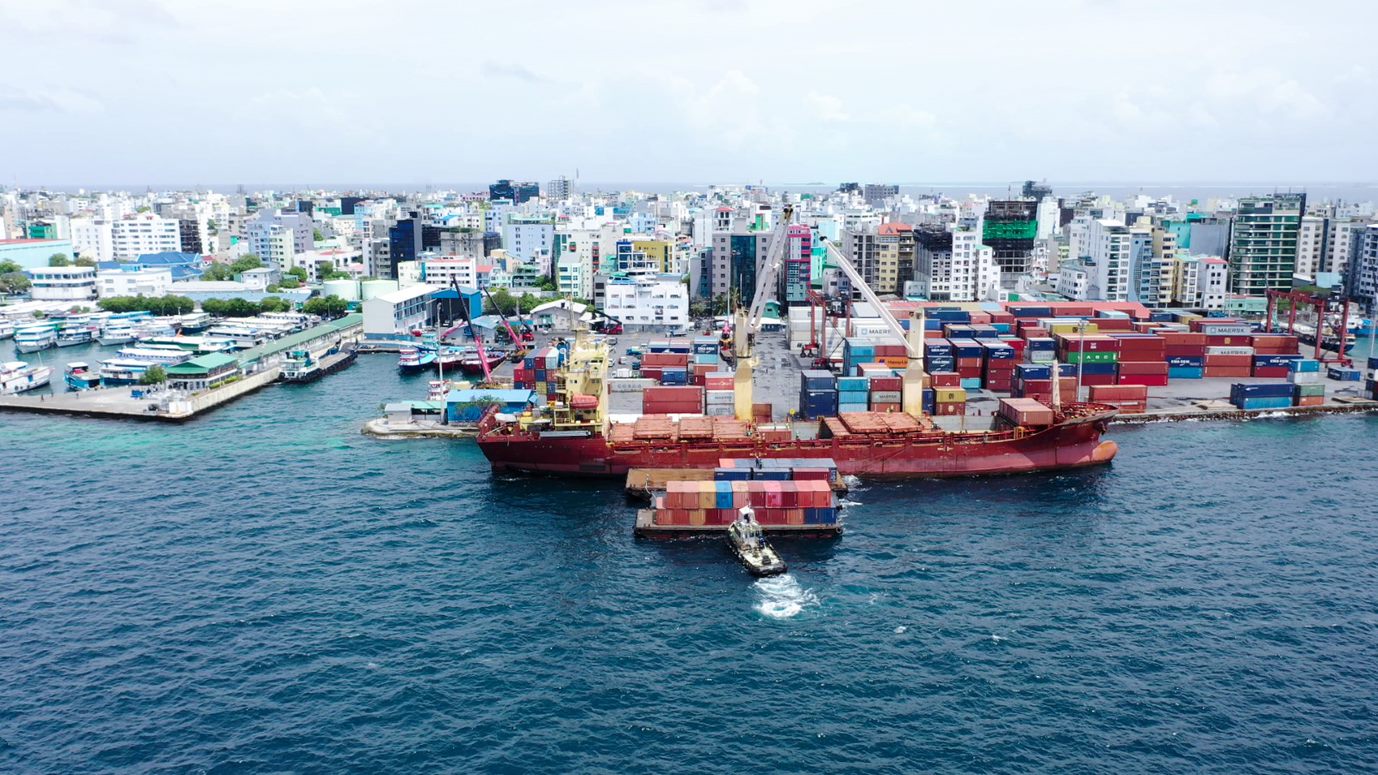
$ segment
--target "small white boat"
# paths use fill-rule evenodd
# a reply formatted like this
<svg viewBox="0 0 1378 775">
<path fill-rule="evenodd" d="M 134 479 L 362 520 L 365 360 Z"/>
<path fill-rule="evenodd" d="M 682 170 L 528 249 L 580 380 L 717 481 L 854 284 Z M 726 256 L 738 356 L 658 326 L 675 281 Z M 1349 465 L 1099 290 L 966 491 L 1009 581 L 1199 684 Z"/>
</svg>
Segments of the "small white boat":
<svg viewBox="0 0 1378 775">
<path fill-rule="evenodd" d="M 7 320 L 0 319 L 0 340 L 6 339 L 12 337 L 15 331 L 15 327 L 13 323 Z"/>
<path fill-rule="evenodd" d="M 86 326 L 78 326 L 63 329 L 58 332 L 56 343 L 57 347 L 65 347 L 89 344 L 95 339 L 96 329 Z"/>
<path fill-rule="evenodd" d="M 49 383 L 52 371 L 51 367 L 41 366 L 34 366 L 22 361 L 0 362 L 0 395 L 6 395 L 19 393 L 45 386 Z"/>
<path fill-rule="evenodd" d="M 149 345 L 121 348 L 118 353 L 119 360 L 152 364 L 173 365 L 182 363 L 194 357 L 195 353 L 173 345 Z"/>
<path fill-rule="evenodd" d="M 755 520 L 754 511 L 748 506 L 740 508 L 738 518 L 729 525 L 727 533 L 729 546 L 738 559 L 752 575 L 761 577 L 781 574 L 787 572 L 787 567 L 776 551 L 765 541 L 761 525 Z"/>
</svg>

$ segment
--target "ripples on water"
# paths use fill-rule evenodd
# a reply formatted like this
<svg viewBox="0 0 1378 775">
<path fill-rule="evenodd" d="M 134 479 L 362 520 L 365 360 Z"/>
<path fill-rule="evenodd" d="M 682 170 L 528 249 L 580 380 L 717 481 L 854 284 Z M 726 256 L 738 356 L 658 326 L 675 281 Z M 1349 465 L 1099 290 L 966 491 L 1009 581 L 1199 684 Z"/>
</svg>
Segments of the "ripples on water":
<svg viewBox="0 0 1378 775">
<path fill-rule="evenodd" d="M 719 543 L 641 543 L 630 538 L 632 511 L 614 485 L 490 476 L 471 444 L 375 442 L 356 432 L 382 401 L 424 391 L 424 379 L 400 387 L 387 357 L 370 357 L 315 386 L 272 388 L 183 427 L 0 415 L 6 503 L 0 523 L 0 762 L 3 772 L 387 770 L 994 771 L 1351 771 L 1375 764 L 1378 728 L 1378 532 L 1372 518 L 1378 482 L 1366 466 L 1378 418 L 1155 426 L 1117 431 L 1123 453 L 1111 469 L 983 481 L 861 483 L 839 542 L 779 542 L 791 574 L 755 582 Z"/>
</svg>

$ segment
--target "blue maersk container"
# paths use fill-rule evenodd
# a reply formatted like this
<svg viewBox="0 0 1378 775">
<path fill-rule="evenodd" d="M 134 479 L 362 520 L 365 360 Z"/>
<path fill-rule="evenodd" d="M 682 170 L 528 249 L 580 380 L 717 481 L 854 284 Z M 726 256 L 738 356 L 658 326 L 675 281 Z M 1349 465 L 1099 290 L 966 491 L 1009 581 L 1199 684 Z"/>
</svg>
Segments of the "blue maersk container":
<svg viewBox="0 0 1378 775">
<path fill-rule="evenodd" d="M 1353 381 L 1358 382 L 1363 380 L 1362 371 L 1357 369 L 1336 367 L 1329 367 L 1327 370 L 1327 375 L 1329 379 L 1341 381 Z"/>
<path fill-rule="evenodd" d="M 948 323 L 956 323 L 965 324 L 970 322 L 970 313 L 962 309 L 954 308 L 937 308 L 927 310 L 926 314 L 930 317 Z"/>
<path fill-rule="evenodd" d="M 1231 403 L 1239 408 L 1247 410 L 1285 408 L 1292 406 L 1292 397 L 1293 385 L 1289 383 L 1265 383 L 1259 384 L 1233 383 L 1231 389 Z"/>
<path fill-rule="evenodd" d="M 1254 410 L 1277 409 L 1290 408 L 1293 404 L 1291 397 L 1286 398 L 1270 397 L 1260 397 L 1258 398 L 1245 398 L 1238 401 L 1234 402 L 1237 407 L 1244 410 Z"/>
<path fill-rule="evenodd" d="M 1053 316 L 1051 307 L 1026 306 L 1009 306 L 1009 312 L 1018 318 L 1045 318 Z"/>
<path fill-rule="evenodd" d="M 1118 363 L 1085 363 L 1081 365 L 1081 374 L 1098 376 L 1113 375 L 1117 374 Z M 1072 367 L 1072 376 L 1076 375 L 1077 364 L 1064 364 Z"/>
<path fill-rule="evenodd" d="M 931 388 L 923 389 L 922 398 L 922 410 L 928 414 L 936 414 L 936 390 Z"/>
<path fill-rule="evenodd" d="M 849 377 L 839 377 L 836 381 L 836 386 L 839 392 L 868 392 L 870 383 L 869 378 L 861 376 L 855 376 Z"/>
<path fill-rule="evenodd" d="M 1033 380 L 1048 380 L 1052 379 L 1051 365 L 1037 364 L 1029 364 L 1025 363 L 1016 365 L 1017 376 L 1022 380 L 1026 381 Z"/>
</svg>

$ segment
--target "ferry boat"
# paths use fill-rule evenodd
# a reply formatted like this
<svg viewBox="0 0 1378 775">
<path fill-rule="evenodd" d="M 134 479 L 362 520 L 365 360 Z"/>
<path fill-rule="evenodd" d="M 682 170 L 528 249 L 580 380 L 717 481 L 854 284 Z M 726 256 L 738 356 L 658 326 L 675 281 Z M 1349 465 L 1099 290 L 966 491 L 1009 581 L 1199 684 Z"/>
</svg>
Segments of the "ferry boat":
<svg viewBox="0 0 1378 775">
<path fill-rule="evenodd" d="M 170 337 L 153 337 L 139 342 L 139 347 L 175 347 L 192 352 L 198 355 L 216 352 L 226 352 L 236 349 L 234 340 L 225 337 L 207 336 L 186 336 L 181 334 Z"/>
<path fill-rule="evenodd" d="M 125 344 L 134 340 L 136 324 L 134 320 L 122 318 L 108 320 L 97 336 L 97 340 L 101 345 L 110 346 Z"/>
<path fill-rule="evenodd" d="M 107 387 L 128 385 L 140 383 L 149 366 L 154 364 L 148 362 L 116 358 L 107 360 L 101 362 L 99 372 L 100 381 L 102 385 Z"/>
<path fill-rule="evenodd" d="M 0 319 L 0 340 L 7 339 L 13 336 L 15 331 L 15 327 L 13 323 L 4 319 Z"/>
<path fill-rule="evenodd" d="M 212 317 L 208 313 L 202 312 L 196 312 L 178 316 L 179 329 L 183 334 L 192 333 L 199 333 L 209 328 L 213 321 Z"/>
<path fill-rule="evenodd" d="M 158 337 L 168 337 L 176 335 L 177 331 L 173 324 L 166 318 L 157 318 L 136 322 L 134 329 L 133 338 L 139 342 Z"/>
<path fill-rule="evenodd" d="M 58 332 L 56 342 L 57 347 L 65 347 L 89 344 L 95 339 L 96 329 L 83 325 L 64 328 Z"/>
<path fill-rule="evenodd" d="M 905 477 L 940 477 L 1005 474 L 1076 468 L 1109 463 L 1119 450 L 1115 442 L 1101 439 L 1117 409 L 1100 403 L 1067 403 L 1055 409 L 1051 425 L 1036 427 L 994 427 L 984 430 L 950 431 L 937 427 L 930 417 L 896 413 L 863 413 L 851 427 L 843 418 L 822 418 L 813 434 L 762 428 L 730 418 L 697 418 L 712 430 L 681 434 L 679 424 L 665 417 L 643 418 L 635 423 L 612 423 L 607 412 L 607 348 L 589 343 L 578 336 L 562 374 L 559 397 L 552 408 L 515 416 L 489 410 L 479 423 L 477 442 L 495 472 L 529 472 L 598 477 L 625 476 L 631 468 L 713 469 L 721 458 L 833 458 L 841 474 Z"/>
<path fill-rule="evenodd" d="M 424 372 L 433 369 L 437 358 L 435 350 L 419 348 L 414 346 L 402 347 L 399 353 L 398 368 L 400 372 L 407 374 Z"/>
<path fill-rule="evenodd" d="M 101 379 L 99 372 L 91 370 L 86 362 L 72 362 L 67 364 L 63 374 L 68 389 L 78 391 L 91 389 L 100 385 Z"/>
<path fill-rule="evenodd" d="M 0 395 L 6 395 L 15 394 L 42 387 L 49 384 L 52 370 L 49 366 L 33 366 L 23 361 L 0 362 Z"/>
<path fill-rule="evenodd" d="M 141 345 L 139 346 L 121 348 L 118 352 L 119 359 L 127 361 L 140 362 L 150 364 L 173 365 L 180 364 L 194 357 L 194 353 L 179 347 L 171 345 Z"/>
<path fill-rule="evenodd" d="M 20 353 L 29 353 L 49 349 L 55 347 L 57 342 L 57 334 L 52 324 L 42 323 L 32 323 L 16 327 L 13 337 L 16 350 Z"/>
<path fill-rule="evenodd" d="M 345 350 L 342 357 L 334 360 L 327 366 L 322 366 L 322 359 L 317 359 L 307 349 L 297 349 L 291 351 L 284 361 L 279 379 L 286 383 L 305 383 L 313 381 L 327 374 L 341 370 L 352 364 L 357 357 L 357 352 L 352 349 Z M 338 353 L 337 349 L 332 349 L 323 357 L 327 358 Z"/>
</svg>

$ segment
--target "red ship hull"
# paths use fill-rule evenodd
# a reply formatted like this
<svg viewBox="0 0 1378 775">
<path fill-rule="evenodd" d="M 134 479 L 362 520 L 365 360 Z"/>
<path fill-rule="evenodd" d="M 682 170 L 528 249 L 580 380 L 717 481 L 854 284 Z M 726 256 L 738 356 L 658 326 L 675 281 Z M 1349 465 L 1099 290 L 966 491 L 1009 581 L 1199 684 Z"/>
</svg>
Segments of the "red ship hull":
<svg viewBox="0 0 1378 775">
<path fill-rule="evenodd" d="M 624 476 L 631 468 L 714 468 L 721 458 L 833 458 L 841 473 L 867 476 L 932 477 L 994 475 L 1074 468 L 1109 463 L 1119 449 L 1115 442 L 1100 440 L 1114 408 L 1083 405 L 1085 412 L 1042 430 L 1017 432 L 955 433 L 936 431 L 777 442 L 756 438 L 728 441 L 640 441 L 610 444 L 604 436 L 573 436 L 523 432 L 499 425 L 490 413 L 481 424 L 477 442 L 495 471 L 530 472 L 585 476 Z"/>
</svg>

